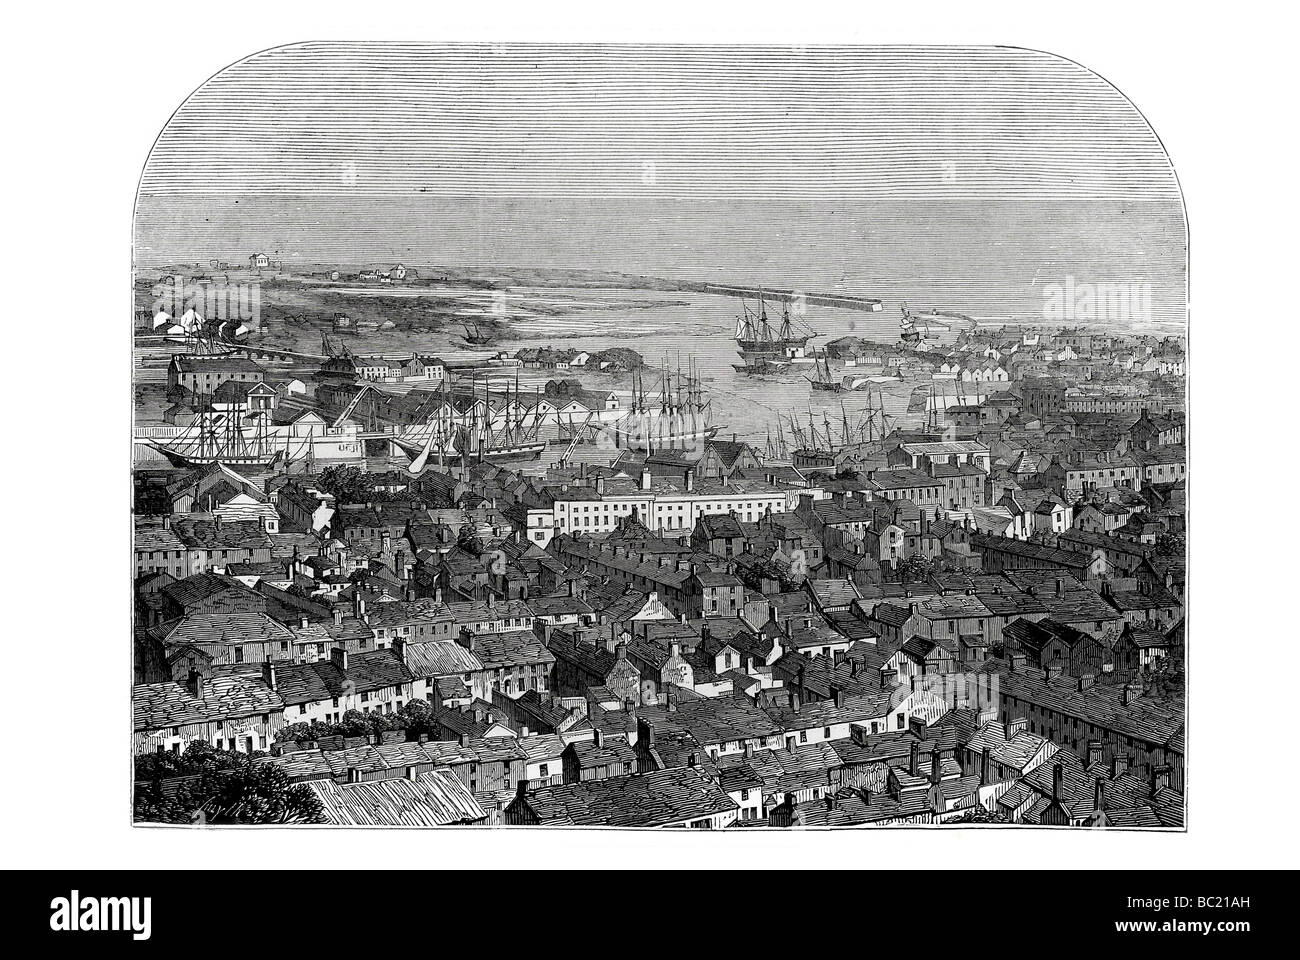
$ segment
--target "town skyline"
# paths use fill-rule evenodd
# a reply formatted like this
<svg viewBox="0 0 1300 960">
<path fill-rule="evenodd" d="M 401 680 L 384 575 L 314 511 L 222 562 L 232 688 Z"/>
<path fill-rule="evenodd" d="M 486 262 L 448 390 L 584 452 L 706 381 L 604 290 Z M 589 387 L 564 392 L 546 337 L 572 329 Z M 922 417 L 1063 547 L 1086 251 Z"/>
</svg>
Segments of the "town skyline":
<svg viewBox="0 0 1300 960">
<path fill-rule="evenodd" d="M 1186 829 L 1187 229 L 1175 175 L 1151 127 L 1117 89 L 1077 64 L 1019 48 L 315 44 L 264 50 L 215 76 L 180 107 L 153 149 L 136 197 L 133 310 L 133 811 L 138 824 L 785 830 L 874 826 Z"/>
</svg>

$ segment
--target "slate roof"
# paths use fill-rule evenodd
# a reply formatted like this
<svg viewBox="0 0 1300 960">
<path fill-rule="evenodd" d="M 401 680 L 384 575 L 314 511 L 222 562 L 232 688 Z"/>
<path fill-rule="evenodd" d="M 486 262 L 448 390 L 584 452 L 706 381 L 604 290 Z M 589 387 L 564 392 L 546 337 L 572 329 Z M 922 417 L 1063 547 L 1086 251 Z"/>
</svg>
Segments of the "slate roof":
<svg viewBox="0 0 1300 960">
<path fill-rule="evenodd" d="M 332 779 L 310 780 L 307 785 L 320 801 L 327 823 L 340 826 L 421 827 L 480 822 L 488 816 L 475 798 L 456 776 L 449 771 L 435 771 L 417 774 L 414 779 L 396 778 L 341 784 Z"/>
<path fill-rule="evenodd" d="M 524 800 L 543 825 L 609 826 L 624 827 L 656 827 L 713 816 L 737 809 L 735 801 L 693 767 L 679 767 L 645 773 L 541 788 L 527 792 Z"/>
<path fill-rule="evenodd" d="M 206 679 L 202 697 L 194 697 L 185 683 L 170 682 L 135 685 L 132 690 L 134 729 L 140 731 L 207 722 L 215 722 L 283 711 L 284 700 L 256 677 L 233 674 Z"/>
</svg>

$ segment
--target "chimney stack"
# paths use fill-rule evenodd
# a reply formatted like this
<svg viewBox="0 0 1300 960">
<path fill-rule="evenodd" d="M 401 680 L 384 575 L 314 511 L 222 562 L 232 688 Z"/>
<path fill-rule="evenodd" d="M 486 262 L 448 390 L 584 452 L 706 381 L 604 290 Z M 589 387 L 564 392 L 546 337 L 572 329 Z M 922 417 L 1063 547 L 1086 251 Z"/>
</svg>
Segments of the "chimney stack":
<svg viewBox="0 0 1300 960">
<path fill-rule="evenodd" d="M 1153 766 L 1151 774 L 1151 793 L 1153 794 L 1161 789 L 1170 787 L 1171 783 L 1171 767 L 1166 764 Z"/>
<path fill-rule="evenodd" d="M 330 662 L 341 671 L 346 672 L 348 668 L 348 655 L 346 649 L 342 647 L 333 647 L 330 651 Z"/>
<path fill-rule="evenodd" d="M 276 692 L 278 680 L 274 663 L 270 660 L 263 661 L 262 672 L 263 682 L 272 692 Z"/>
<path fill-rule="evenodd" d="M 1117 752 L 1112 755 L 1111 764 L 1111 773 L 1112 779 L 1117 779 L 1128 772 L 1129 760 L 1128 755 Z"/>
</svg>

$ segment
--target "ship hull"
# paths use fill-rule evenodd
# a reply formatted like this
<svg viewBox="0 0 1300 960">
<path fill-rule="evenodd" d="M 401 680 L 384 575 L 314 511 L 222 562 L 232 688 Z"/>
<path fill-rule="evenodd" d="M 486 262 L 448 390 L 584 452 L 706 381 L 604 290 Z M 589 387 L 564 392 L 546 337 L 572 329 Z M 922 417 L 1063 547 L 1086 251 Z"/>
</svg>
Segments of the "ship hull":
<svg viewBox="0 0 1300 960">
<path fill-rule="evenodd" d="M 784 356 L 788 349 L 803 349 L 810 338 L 800 338 L 781 340 L 762 341 L 738 338 L 736 342 L 743 353 L 764 356 Z"/>
<path fill-rule="evenodd" d="M 514 462 L 524 462 L 538 459 L 546 449 L 547 443 L 538 441 L 537 443 L 523 444 L 495 448 L 489 447 L 482 450 L 481 457 L 486 460 Z"/>
<path fill-rule="evenodd" d="M 659 451 L 679 449 L 685 449 L 696 446 L 715 437 L 720 430 L 721 426 L 712 426 L 698 430 L 648 436 L 644 433 L 633 429 L 620 430 L 617 434 L 617 445 L 621 448 L 636 451 Z"/>
<path fill-rule="evenodd" d="M 269 456 L 251 457 L 194 456 L 159 445 L 150 445 L 160 453 L 174 466 L 185 469 L 191 469 L 220 463 L 237 470 L 265 470 L 274 466 L 282 458 L 282 453 L 278 452 Z"/>
</svg>

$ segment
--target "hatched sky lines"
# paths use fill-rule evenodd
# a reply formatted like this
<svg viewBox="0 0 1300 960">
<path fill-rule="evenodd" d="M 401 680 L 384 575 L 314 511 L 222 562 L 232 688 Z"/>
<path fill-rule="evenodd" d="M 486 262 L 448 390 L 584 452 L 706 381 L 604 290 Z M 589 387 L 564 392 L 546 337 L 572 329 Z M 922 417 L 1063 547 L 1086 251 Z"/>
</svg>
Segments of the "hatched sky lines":
<svg viewBox="0 0 1300 960">
<path fill-rule="evenodd" d="M 1013 199 L 1040 195 L 1081 200 L 1177 201 L 1177 186 L 1163 149 L 1139 112 L 1111 85 L 1085 68 L 1045 53 L 1009 48 L 892 47 L 888 48 L 342 44 L 316 43 L 266 50 L 220 72 L 192 95 L 165 127 L 150 157 L 140 190 L 146 196 L 395 197 L 425 192 L 444 197 L 547 197 L 728 199 Z"/>
</svg>

